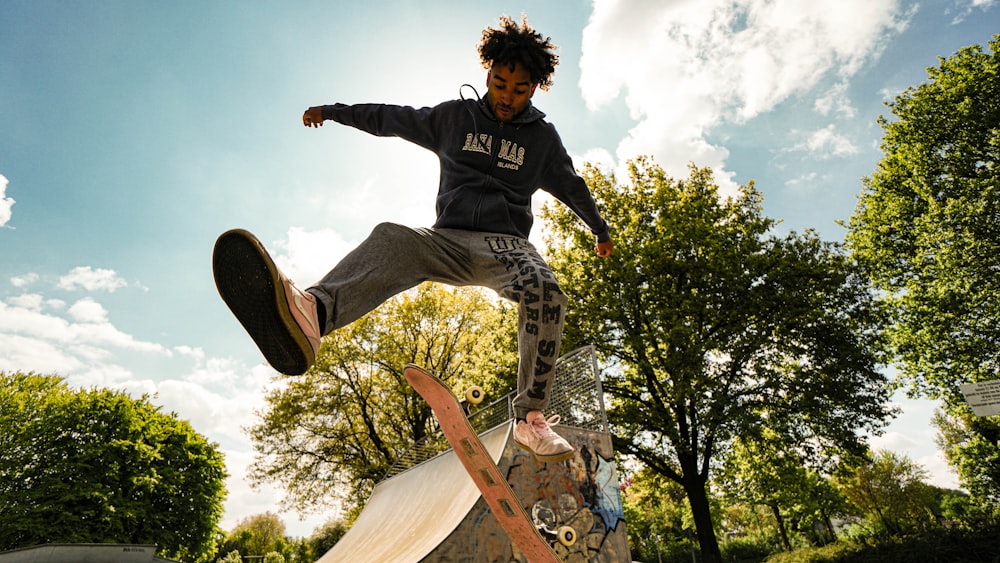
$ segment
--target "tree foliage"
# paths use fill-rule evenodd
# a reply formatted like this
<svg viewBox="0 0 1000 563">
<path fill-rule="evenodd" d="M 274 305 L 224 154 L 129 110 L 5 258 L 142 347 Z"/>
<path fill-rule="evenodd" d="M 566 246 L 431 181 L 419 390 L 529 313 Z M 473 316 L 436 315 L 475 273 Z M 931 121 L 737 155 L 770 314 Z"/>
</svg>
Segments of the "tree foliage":
<svg viewBox="0 0 1000 563">
<path fill-rule="evenodd" d="M 937 443 L 951 466 L 955 468 L 961 482 L 975 500 L 983 504 L 991 512 L 1000 516 L 1000 431 L 1000 421 L 993 417 L 976 417 L 969 407 L 956 405 L 944 412 L 936 412 L 932 421 L 939 430 Z"/>
<path fill-rule="evenodd" d="M 219 548 L 219 553 L 230 553 L 235 550 L 242 556 L 263 556 L 269 553 L 274 552 L 291 555 L 293 550 L 286 537 L 286 526 L 279 516 L 271 512 L 266 512 L 242 518 L 226 537 Z"/>
<path fill-rule="evenodd" d="M 825 543 L 836 539 L 831 519 L 845 513 L 845 502 L 843 497 L 824 476 L 808 468 L 809 463 L 801 458 L 799 449 L 796 444 L 787 443 L 781 435 L 765 426 L 760 439 L 736 439 L 717 480 L 729 499 L 767 507 L 774 519 L 783 548 L 789 552 L 793 549 L 791 533 L 797 531 L 805 532 L 807 538 L 815 543 Z"/>
<path fill-rule="evenodd" d="M 338 541 L 344 536 L 350 527 L 341 520 L 335 519 L 326 522 L 321 526 L 314 530 L 313 534 L 307 539 L 307 543 L 311 552 L 317 557 L 319 557 L 326 553 L 335 546 Z"/>
<path fill-rule="evenodd" d="M 929 71 L 929 82 L 907 89 L 888 105 L 896 119 L 881 117 L 883 158 L 869 179 L 850 222 L 848 244 L 884 294 L 884 306 L 892 314 L 888 334 L 901 377 L 911 395 L 944 400 L 950 417 L 963 426 L 964 437 L 945 450 L 950 462 L 958 471 L 962 483 L 977 499 L 994 504 L 1000 496 L 1000 451 L 996 444 L 996 423 L 971 421 L 958 385 L 998 379 L 1000 364 L 1000 187 L 1000 34 L 990 42 L 991 54 L 978 46 L 965 47 Z"/>
<path fill-rule="evenodd" d="M 0 372 L 0 503 L 0 550 L 49 543 L 114 543 L 157 544 L 160 556 L 194 560 L 214 554 L 214 535 L 226 493 L 224 482 L 226 471 L 219 448 L 194 431 L 187 422 L 161 412 L 144 396 L 136 400 L 120 392 L 105 390 L 72 390 L 58 376 Z"/>
<path fill-rule="evenodd" d="M 676 483 L 646 468 L 641 468 L 625 477 L 622 499 L 630 546 L 634 559 L 646 561 L 675 560 L 689 555 L 693 545 L 693 523 L 684 490 Z"/>
<path fill-rule="evenodd" d="M 879 429 L 887 415 L 888 388 L 877 368 L 878 319 L 867 284 L 838 245 L 820 241 L 814 232 L 772 235 L 775 222 L 762 215 L 760 194 L 750 184 L 734 198 L 721 198 L 709 169 L 692 168 L 688 180 L 671 180 L 653 163 L 643 159 L 630 164 L 630 184 L 617 186 L 614 179 L 589 166 L 583 174 L 613 227 L 617 251 L 605 261 L 591 255 L 592 237 L 566 209 L 548 206 L 542 211 L 549 224 L 550 261 L 571 301 L 567 316 L 567 339 L 593 343 L 609 364 L 603 386 L 613 397 L 608 411 L 616 448 L 683 486 L 689 497 L 705 561 L 718 561 L 718 545 L 712 529 L 705 489 L 714 457 L 728 446 L 735 435 L 756 435 L 764 419 L 818 463 L 837 448 L 863 449 L 855 431 Z"/>
<path fill-rule="evenodd" d="M 881 530 L 891 535 L 917 528 L 925 528 L 933 522 L 934 489 L 925 483 L 928 475 L 925 469 L 905 456 L 886 450 L 876 452 L 873 459 L 864 461 L 838 476 L 838 484 L 848 499 L 858 510 Z"/>
<path fill-rule="evenodd" d="M 849 246 L 885 294 L 885 304 L 893 315 L 889 332 L 892 348 L 899 358 L 901 374 L 911 382 L 911 393 L 961 402 L 957 384 L 996 379 L 1000 366 L 1000 274 L 997 258 L 1000 254 L 1000 109 L 1000 36 L 995 37 L 989 54 L 978 46 L 967 47 L 929 70 L 930 82 L 906 90 L 888 105 L 896 119 L 881 117 L 883 157 L 872 176 L 867 178 L 856 210 L 850 221 Z"/>
<path fill-rule="evenodd" d="M 274 481 L 285 485 L 287 503 L 300 509 L 333 504 L 337 499 L 356 510 L 398 457 L 431 429 L 434 423 L 429 406 L 416 394 L 401 375 L 406 363 L 423 365 L 458 391 L 474 383 L 484 387 L 488 396 L 500 396 L 513 388 L 516 380 L 517 353 L 513 319 L 517 313 L 476 289 L 450 289 L 434 284 L 424 284 L 393 299 L 356 322 L 325 337 L 314 366 L 304 376 L 282 378 L 282 385 L 266 395 L 267 406 L 250 432 L 257 455 L 251 474 L 255 482 Z"/>
</svg>

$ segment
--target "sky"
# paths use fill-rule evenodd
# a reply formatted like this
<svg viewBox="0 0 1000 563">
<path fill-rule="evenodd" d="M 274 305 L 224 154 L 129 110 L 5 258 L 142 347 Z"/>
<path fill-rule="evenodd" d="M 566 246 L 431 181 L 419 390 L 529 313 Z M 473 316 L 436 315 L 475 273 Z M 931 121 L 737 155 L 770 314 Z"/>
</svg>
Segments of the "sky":
<svg viewBox="0 0 1000 563">
<path fill-rule="evenodd" d="M 5 0 L 0 6 L 0 369 L 63 375 L 72 386 L 118 388 L 177 414 L 224 451 L 230 476 L 222 528 L 229 530 L 243 517 L 270 511 L 280 514 L 292 536 L 305 537 L 336 512 L 299 514 L 281 509 L 281 489 L 270 485 L 253 488 L 245 477 L 254 453 L 244 429 L 253 424 L 266 390 L 278 383 L 255 347 L 218 296 L 211 274 L 211 251 L 217 235 L 233 227 L 255 232 L 289 276 L 305 287 L 321 276 L 383 220 L 424 227 L 432 223 L 438 167 L 434 155 L 398 139 L 377 138 L 331 123 L 317 130 L 301 126 L 301 114 L 309 105 L 379 102 L 422 107 L 457 98 L 464 83 L 484 93 L 485 75 L 475 50 L 482 30 L 503 15 L 527 15 L 531 24 L 561 47 L 554 87 L 532 100 L 557 128 L 576 163 L 593 162 L 613 172 L 638 155 L 650 155 L 673 177 L 686 178 L 688 163 L 711 167 L 724 194 L 752 180 L 764 196 L 764 214 L 781 221 L 779 231 L 814 229 L 826 240 L 841 241 L 862 184 L 880 159 L 878 115 L 890 115 L 883 103 L 927 80 L 926 70 L 966 45 L 987 45 L 1000 23 L 998 0 L 596 0 L 459 2 L 431 0 L 200 2 Z M 905 454 L 928 470 L 935 485 L 958 487 L 935 445 L 930 419 L 935 403 L 895 396 L 904 413 L 872 445 Z"/>
</svg>

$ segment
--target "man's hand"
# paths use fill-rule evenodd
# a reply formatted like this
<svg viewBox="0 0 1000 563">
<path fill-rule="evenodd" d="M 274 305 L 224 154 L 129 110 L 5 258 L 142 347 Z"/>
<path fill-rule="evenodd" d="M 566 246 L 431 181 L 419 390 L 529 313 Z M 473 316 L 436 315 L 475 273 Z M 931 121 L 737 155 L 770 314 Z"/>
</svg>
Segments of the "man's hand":
<svg viewBox="0 0 1000 563">
<path fill-rule="evenodd" d="M 605 258 L 611 255 L 613 251 L 614 247 L 613 242 L 610 240 L 603 242 L 597 242 L 595 247 L 595 251 L 598 256 Z"/>
<path fill-rule="evenodd" d="M 307 127 L 321 127 L 323 124 L 322 107 L 318 106 L 316 107 L 311 107 L 306 110 L 303 115 L 303 124 Z"/>
</svg>

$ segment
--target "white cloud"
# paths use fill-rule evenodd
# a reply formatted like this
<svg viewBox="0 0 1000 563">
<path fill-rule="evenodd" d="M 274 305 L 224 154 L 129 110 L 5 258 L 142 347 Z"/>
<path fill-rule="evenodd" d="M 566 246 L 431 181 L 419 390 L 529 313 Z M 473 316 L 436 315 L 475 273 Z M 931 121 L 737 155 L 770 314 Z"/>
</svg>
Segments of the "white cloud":
<svg viewBox="0 0 1000 563">
<path fill-rule="evenodd" d="M 357 246 L 356 242 L 346 241 L 333 229 L 327 228 L 314 231 L 308 231 L 299 227 L 291 227 L 287 232 L 286 239 L 274 242 L 273 258 L 280 269 L 301 288 L 307 287 L 320 279 L 348 253 Z"/>
<path fill-rule="evenodd" d="M 264 407 L 264 396 L 277 372 L 262 363 L 250 368 L 235 359 L 200 356 L 196 355 L 185 357 L 190 363 L 181 364 L 177 369 L 155 380 L 138 378 L 133 375 L 116 381 L 112 386 L 125 390 L 134 396 L 145 394 L 155 397 L 155 403 L 163 406 L 166 411 L 175 413 L 179 418 L 189 421 L 195 430 L 228 448 L 239 447 L 250 450 L 248 440 L 242 430 L 255 422 L 255 412 Z"/>
<path fill-rule="evenodd" d="M 61 344 L 46 341 L 35 337 L 12 334 L 0 327 L 0 371 L 12 372 L 17 371 L 32 371 L 49 374 L 65 374 L 74 372 L 80 369 L 85 365 L 83 361 L 64 348 Z M 0 315 L 6 315 L 5 311 L 0 306 Z"/>
<path fill-rule="evenodd" d="M 893 101 L 897 97 L 905 91 L 905 88 L 883 88 L 878 91 L 880 97 L 883 102 L 889 102 Z"/>
<path fill-rule="evenodd" d="M 832 124 L 824 128 L 811 133 L 805 143 L 796 148 L 800 150 L 804 150 L 817 157 L 823 159 L 853 155 L 859 153 L 859 148 L 848 138 L 837 133 L 835 126 Z"/>
<path fill-rule="evenodd" d="M 996 5 L 996 0 L 956 0 L 955 7 L 956 14 L 951 21 L 952 25 L 956 25 L 961 23 L 972 14 L 973 11 L 980 10 L 984 13 Z"/>
<path fill-rule="evenodd" d="M 199 360 L 204 360 L 205 356 L 204 349 L 182 345 L 174 347 L 174 351 L 180 355 L 190 357 Z"/>
<path fill-rule="evenodd" d="M 765 0 L 643 1 L 595 0 L 592 18 L 583 32 L 580 87 L 589 108 L 596 109 L 624 95 L 624 100 L 636 124 L 616 150 L 619 161 L 651 153 L 671 175 L 685 176 L 687 162 L 714 168 L 721 187 L 732 189 L 732 173 L 724 171 L 727 149 L 705 141 L 708 132 L 723 121 L 741 123 L 771 109 L 786 98 L 812 90 L 825 76 L 834 75 L 844 83 L 866 62 L 877 56 L 894 32 L 904 27 L 909 15 L 902 13 L 899 0 L 827 0 L 808 2 L 797 0 Z M 828 100 L 830 110 L 847 111 L 849 104 Z"/>
<path fill-rule="evenodd" d="M 17 307 L 33 311 L 41 311 L 43 304 L 43 296 L 38 294 L 21 294 L 23 295 L 13 297 L 9 299 L 9 302 Z"/>
<path fill-rule="evenodd" d="M 107 311 L 102 305 L 90 298 L 85 298 L 78 301 L 71 306 L 68 311 L 69 315 L 76 321 L 82 323 L 97 323 L 102 324 L 107 322 Z"/>
<path fill-rule="evenodd" d="M 118 276 L 114 270 L 82 266 L 74 268 L 66 275 L 59 279 L 58 285 L 60 289 L 72 290 L 81 289 L 92 291 L 100 290 L 113 292 L 120 288 L 127 286 L 125 280 Z"/>
<path fill-rule="evenodd" d="M 73 357 L 73 347 L 94 347 L 168 356 L 172 353 L 160 344 L 143 341 L 121 331 L 109 322 L 106 311 L 102 305 L 89 298 L 79 300 L 68 309 L 69 320 L 47 312 L 45 308 L 58 309 L 59 301 L 48 300 L 33 294 L 14 297 L 5 302 L 0 301 L 0 340 L 5 341 L 0 346 L 0 369 L 38 370 L 37 365 L 49 365 L 53 363 L 47 356 L 60 349 L 59 357 Z M 20 340 L 18 347 L 10 343 L 15 339 L 27 339 L 33 343 L 28 345 L 26 340 Z M 66 374 L 67 369 L 58 369 L 59 373 Z M 56 364 L 64 362 L 57 359 Z"/>
<path fill-rule="evenodd" d="M 858 111 L 853 106 L 847 96 L 847 89 L 848 85 L 846 81 L 841 81 L 817 98 L 814 104 L 814 108 L 820 115 L 827 116 L 834 113 L 846 118 L 851 118 L 855 116 Z"/>
<path fill-rule="evenodd" d="M 786 181 L 785 185 L 790 188 L 802 191 L 811 191 L 816 186 L 818 182 L 826 178 L 821 178 L 819 174 L 815 172 L 811 172 Z"/>
<path fill-rule="evenodd" d="M 15 276 L 9 279 L 11 283 L 14 287 L 22 288 L 27 286 L 37 281 L 39 278 L 38 274 L 34 273 L 30 273 L 20 276 Z"/>
<path fill-rule="evenodd" d="M 571 155 L 577 170 L 582 170 L 585 163 L 592 164 L 605 173 L 613 171 L 615 166 L 615 160 L 613 155 L 605 149 L 601 148 L 595 148 L 587 151 L 581 156 L 575 155 Z"/>
<path fill-rule="evenodd" d="M 150 353 L 161 357 L 170 353 L 158 344 L 141 341 L 120 331 L 109 322 L 107 310 L 99 303 L 89 298 L 81 299 L 67 309 L 61 300 L 47 299 L 41 294 L 22 294 L 0 302 L 0 371 L 32 371 L 76 377 L 91 384 L 120 379 L 127 370 L 119 365 L 117 357 L 122 352 Z M 64 311 L 66 318 L 58 315 Z"/>
<path fill-rule="evenodd" d="M 0 173 L 0 227 L 4 226 L 9 222 L 12 217 L 12 207 L 16 201 L 12 198 L 6 197 L 6 189 L 9 182 L 7 178 Z"/>
<path fill-rule="evenodd" d="M 10 305 L 0 302 L 0 334 L 9 335 L 20 335 L 48 340 L 58 343 L 66 341 L 69 323 L 61 318 L 43 313 L 37 306 L 39 302 L 29 296 L 28 297 L 12 299 Z"/>
<path fill-rule="evenodd" d="M 317 179 L 314 186 L 304 196 L 311 219 L 320 218 L 323 226 L 331 225 L 348 240 L 364 238 L 376 223 L 388 221 L 415 226 L 430 226 L 435 218 L 435 199 L 441 165 L 433 153 L 401 139 L 374 137 L 347 127 L 338 127 L 330 130 L 334 142 L 348 142 L 365 149 L 357 154 L 350 154 L 351 162 L 344 172 L 345 179 L 333 180 L 327 176 Z"/>
</svg>

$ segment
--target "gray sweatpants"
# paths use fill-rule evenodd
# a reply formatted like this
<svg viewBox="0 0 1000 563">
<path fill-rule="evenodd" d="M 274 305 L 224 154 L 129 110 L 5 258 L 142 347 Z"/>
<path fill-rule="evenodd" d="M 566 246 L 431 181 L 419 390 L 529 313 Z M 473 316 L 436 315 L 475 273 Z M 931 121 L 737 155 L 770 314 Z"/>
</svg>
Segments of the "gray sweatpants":
<svg viewBox="0 0 1000 563">
<path fill-rule="evenodd" d="M 531 410 L 546 410 L 553 382 L 555 361 L 558 357 L 567 298 L 560 290 L 552 272 L 530 242 L 518 236 L 449 229 L 415 229 L 391 223 L 383 223 L 376 226 L 366 240 L 349 254 L 309 291 L 322 301 L 328 313 L 324 334 L 351 323 L 393 296 L 428 280 L 458 286 L 476 285 L 493 289 L 501 296 L 518 304 L 518 392 L 514 401 L 515 416 L 523 417 Z"/>
</svg>

